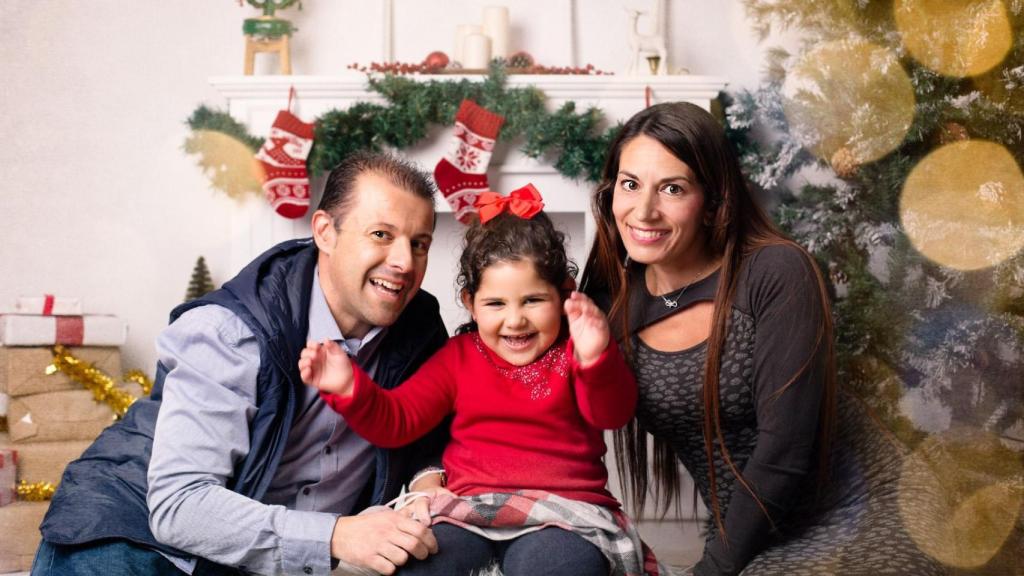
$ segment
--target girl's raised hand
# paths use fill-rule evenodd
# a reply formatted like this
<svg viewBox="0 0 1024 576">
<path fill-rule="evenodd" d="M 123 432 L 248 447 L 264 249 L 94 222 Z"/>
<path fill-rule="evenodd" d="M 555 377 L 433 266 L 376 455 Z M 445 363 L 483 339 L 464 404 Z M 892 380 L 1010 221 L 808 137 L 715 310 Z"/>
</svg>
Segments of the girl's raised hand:
<svg viewBox="0 0 1024 576">
<path fill-rule="evenodd" d="M 577 359 L 584 368 L 595 362 L 605 350 L 608 344 L 610 332 L 606 316 L 588 297 L 574 290 L 569 298 L 565 300 L 564 307 L 568 320 L 570 334 L 572 338 Z"/>
<path fill-rule="evenodd" d="M 309 342 L 301 353 L 298 365 L 302 381 L 306 384 L 327 393 L 342 395 L 351 395 L 354 381 L 351 363 L 345 351 L 335 342 L 327 339 L 323 343 Z"/>
</svg>

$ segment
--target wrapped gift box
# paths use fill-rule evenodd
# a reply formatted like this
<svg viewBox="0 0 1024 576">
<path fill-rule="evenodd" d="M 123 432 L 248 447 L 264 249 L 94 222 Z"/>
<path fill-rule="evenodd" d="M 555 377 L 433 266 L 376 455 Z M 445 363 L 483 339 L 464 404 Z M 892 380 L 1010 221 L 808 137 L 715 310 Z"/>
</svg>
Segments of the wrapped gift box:
<svg viewBox="0 0 1024 576">
<path fill-rule="evenodd" d="M 52 353 L 50 348 L 42 347 L 0 347 L 0 393 L 13 397 L 66 390 L 79 390 L 83 388 L 59 371 L 49 376 L 45 372 L 46 367 L 52 363 Z M 98 369 L 115 379 L 121 377 L 121 364 L 120 349 L 112 347 L 71 347 L 68 351 L 77 358 L 86 363 L 92 364 Z M 0 409 L 0 414 L 6 413 Z"/>
<path fill-rule="evenodd" d="M 83 311 L 81 302 L 79 298 L 61 297 L 47 294 L 39 296 L 22 296 L 18 297 L 15 307 L 15 311 L 20 314 L 43 315 L 82 315 Z"/>
<path fill-rule="evenodd" d="M 116 316 L 95 315 L 79 316 L 53 316 L 6 314 L 0 316 L 0 345 L 11 346 L 46 346 L 57 344 L 72 346 L 121 346 L 126 342 L 128 328 L 126 323 Z"/>
<path fill-rule="evenodd" d="M 55 485 L 59 484 L 65 467 L 72 461 L 78 458 L 91 444 L 93 440 L 86 440 L 51 442 L 25 442 L 13 444 L 8 434 L 0 434 L 0 454 L 5 450 L 17 450 L 18 461 L 17 466 L 17 481 L 25 481 L 31 483 L 47 482 Z"/>
<path fill-rule="evenodd" d="M 0 448 L 0 507 L 6 506 L 14 502 L 16 496 L 15 489 L 17 480 L 18 452 L 11 448 Z"/>
<path fill-rule="evenodd" d="M 86 390 L 77 390 L 37 394 L 10 398 L 10 404 L 8 410 L 8 424 L 10 440 L 15 443 L 78 440 L 91 440 L 97 437 L 101 431 L 113 422 L 114 414 L 106 404 L 95 402 L 92 393 Z"/>
<path fill-rule="evenodd" d="M 0 573 L 29 570 L 41 538 L 39 527 L 48 508 L 50 502 L 34 502 L 20 501 L 0 509 L 0 541 Z"/>
</svg>

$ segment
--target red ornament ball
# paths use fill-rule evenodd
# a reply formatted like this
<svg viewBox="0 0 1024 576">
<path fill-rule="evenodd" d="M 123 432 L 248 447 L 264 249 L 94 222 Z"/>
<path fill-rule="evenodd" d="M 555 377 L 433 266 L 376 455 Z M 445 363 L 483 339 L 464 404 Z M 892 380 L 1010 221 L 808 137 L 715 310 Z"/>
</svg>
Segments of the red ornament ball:
<svg viewBox="0 0 1024 576">
<path fill-rule="evenodd" d="M 423 63 L 428 68 L 435 69 L 441 69 L 445 67 L 449 64 L 449 57 L 444 52 L 438 51 L 434 51 L 427 56 Z"/>
</svg>

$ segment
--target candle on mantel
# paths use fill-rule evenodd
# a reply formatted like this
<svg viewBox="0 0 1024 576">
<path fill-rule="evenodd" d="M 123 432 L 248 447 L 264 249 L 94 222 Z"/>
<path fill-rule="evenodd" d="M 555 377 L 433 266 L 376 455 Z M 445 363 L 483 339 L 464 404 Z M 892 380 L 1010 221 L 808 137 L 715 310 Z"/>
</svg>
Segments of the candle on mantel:
<svg viewBox="0 0 1024 576">
<path fill-rule="evenodd" d="M 392 36 L 393 38 L 393 0 L 384 0 L 383 9 L 383 16 L 384 20 L 383 25 L 383 62 L 392 62 L 394 59 Z"/>
<path fill-rule="evenodd" d="M 466 68 L 465 57 L 465 49 L 464 45 L 466 36 L 473 34 L 482 34 L 482 26 L 475 24 L 461 24 L 456 27 L 456 33 L 455 50 L 453 55 L 453 59 L 459 62 Z"/>
<path fill-rule="evenodd" d="M 486 6 L 483 10 L 483 33 L 491 39 L 491 57 L 496 58 L 506 58 L 509 53 L 509 12 L 507 6 Z"/>
<path fill-rule="evenodd" d="M 465 36 L 463 46 L 463 52 L 464 56 L 463 65 L 465 69 L 487 69 L 491 58 L 491 40 L 487 35 L 477 33 Z"/>
</svg>

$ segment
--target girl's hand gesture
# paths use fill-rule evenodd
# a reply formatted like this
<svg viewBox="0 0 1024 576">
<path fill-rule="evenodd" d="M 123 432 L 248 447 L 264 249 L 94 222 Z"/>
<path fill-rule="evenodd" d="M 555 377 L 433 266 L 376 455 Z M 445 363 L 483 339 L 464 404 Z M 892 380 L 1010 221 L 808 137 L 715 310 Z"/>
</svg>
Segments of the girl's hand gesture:
<svg viewBox="0 0 1024 576">
<path fill-rule="evenodd" d="M 322 343 L 308 342 L 301 354 L 298 364 L 301 379 L 305 384 L 317 388 L 322 392 L 346 396 L 351 394 L 354 383 L 352 366 L 347 354 L 337 343 L 331 340 L 326 340 Z"/>
<path fill-rule="evenodd" d="M 569 298 L 565 300 L 564 307 L 568 320 L 570 334 L 575 348 L 575 354 L 582 367 L 586 367 L 594 363 L 605 350 L 609 342 L 610 332 L 607 320 L 603 312 L 586 296 L 574 290 Z"/>
</svg>

